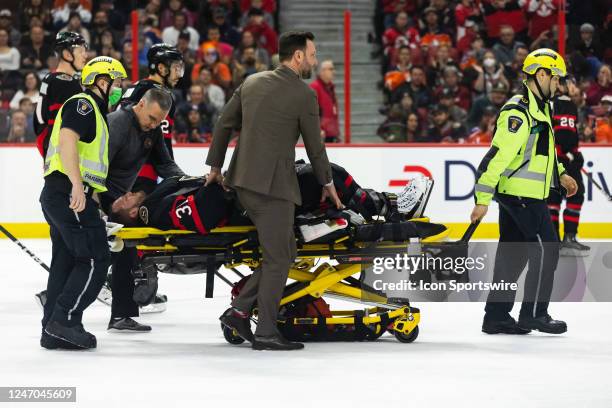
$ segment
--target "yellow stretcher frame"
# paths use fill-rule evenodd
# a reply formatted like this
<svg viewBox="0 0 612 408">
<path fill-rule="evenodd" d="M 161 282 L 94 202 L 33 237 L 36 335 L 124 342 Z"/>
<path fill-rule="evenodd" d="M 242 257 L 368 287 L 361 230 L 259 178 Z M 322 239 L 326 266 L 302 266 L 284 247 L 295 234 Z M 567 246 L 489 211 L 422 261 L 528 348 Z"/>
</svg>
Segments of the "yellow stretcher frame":
<svg viewBox="0 0 612 408">
<path fill-rule="evenodd" d="M 360 325 L 366 326 L 372 330 L 372 339 L 377 338 L 386 331 L 392 332 L 400 342 L 413 342 L 418 335 L 418 327 L 420 320 L 420 311 L 407 303 L 394 303 L 385 297 L 342 281 L 361 272 L 365 264 L 358 263 L 331 265 L 327 261 L 315 268 L 316 263 L 323 258 L 330 258 L 326 253 L 336 251 L 342 252 L 350 249 L 346 241 L 351 237 L 347 234 L 330 243 L 322 244 L 303 244 L 299 246 L 297 260 L 289 270 L 288 278 L 304 286 L 284 296 L 281 301 L 281 307 L 307 295 L 316 298 L 324 296 L 336 297 L 350 301 L 375 305 L 375 307 L 362 310 L 332 311 L 332 317 L 325 318 L 325 322 L 320 322 L 318 318 L 293 318 L 290 323 L 297 325 L 355 325 L 359 319 Z M 165 242 L 161 245 L 151 245 L 137 244 L 136 249 L 148 252 L 171 254 L 181 249 L 171 243 L 172 237 L 198 233 L 182 230 L 163 230 L 146 228 L 124 228 L 116 234 L 123 241 L 143 241 L 152 237 L 163 238 Z M 192 246 L 191 251 L 219 251 L 236 250 L 242 255 L 240 261 L 235 263 L 224 263 L 225 267 L 230 268 L 245 265 L 253 269 L 260 266 L 259 250 L 244 246 L 250 239 L 246 238 L 232 243 L 230 247 L 222 246 Z M 376 249 L 389 250 L 404 250 L 409 242 L 400 243 L 387 241 L 378 242 L 352 243 L 354 247 L 363 248 L 375 245 Z M 209 235 L 220 234 L 246 234 L 255 232 L 255 226 L 228 226 L 211 230 Z M 438 242 L 447 238 L 451 231 L 447 228 L 442 233 L 419 240 L 420 243 Z M 243 341 L 233 330 L 224 327 L 224 335 L 227 341 L 237 345 Z M 429 218 L 421 218 L 413 221 L 429 222 Z"/>
</svg>

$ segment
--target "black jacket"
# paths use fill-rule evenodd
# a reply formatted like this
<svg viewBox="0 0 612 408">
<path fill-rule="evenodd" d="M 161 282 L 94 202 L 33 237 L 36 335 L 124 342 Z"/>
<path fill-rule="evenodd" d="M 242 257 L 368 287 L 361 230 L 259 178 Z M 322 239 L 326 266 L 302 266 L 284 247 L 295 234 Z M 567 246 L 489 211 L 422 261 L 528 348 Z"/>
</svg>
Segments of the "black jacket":
<svg viewBox="0 0 612 408">
<path fill-rule="evenodd" d="M 146 162 L 149 157 L 157 173 L 164 178 L 175 176 L 181 176 L 186 175 L 172 159 L 164 142 L 162 133 L 159 127 L 147 132 L 141 130 L 131 105 L 116 110 L 108 115 L 109 139 L 109 171 L 106 184 L 108 191 L 101 196 L 102 208 L 106 210 L 114 200 L 132 189 L 142 165 Z"/>
</svg>

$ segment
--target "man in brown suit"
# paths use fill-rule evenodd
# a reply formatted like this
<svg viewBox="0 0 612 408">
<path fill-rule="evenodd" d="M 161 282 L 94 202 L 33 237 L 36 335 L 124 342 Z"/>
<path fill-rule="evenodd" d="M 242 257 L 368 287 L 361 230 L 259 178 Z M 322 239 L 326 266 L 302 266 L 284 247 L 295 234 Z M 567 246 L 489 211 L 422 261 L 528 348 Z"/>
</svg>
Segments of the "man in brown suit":
<svg viewBox="0 0 612 408">
<path fill-rule="evenodd" d="M 301 134 L 309 158 L 319 183 L 324 186 L 321 201 L 330 198 L 339 209 L 342 205 L 332 182 L 331 168 L 320 135 L 319 110 L 316 95 L 301 78 L 309 78 L 317 62 L 313 34 L 308 32 L 286 32 L 279 38 L 279 57 L 281 64 L 276 70 L 250 75 L 236 91 L 225 107 L 217 123 L 206 162 L 211 168 L 207 183 L 220 182 L 236 190 L 239 200 L 256 227 L 263 252 L 262 266 L 255 271 L 229 309 L 220 318 L 223 324 L 234 329 L 246 340 L 252 342 L 253 349 L 288 350 L 303 348 L 302 344 L 289 342 L 281 336 L 277 329 L 277 316 L 289 268 L 297 255 L 293 227 L 295 206 L 302 203 L 294 165 L 296 144 Z M 242 129 L 224 181 L 221 175 L 221 169 L 232 133 L 236 129 Z M 255 336 L 250 330 L 249 315 L 256 303 L 258 311 L 258 322 Z"/>
</svg>

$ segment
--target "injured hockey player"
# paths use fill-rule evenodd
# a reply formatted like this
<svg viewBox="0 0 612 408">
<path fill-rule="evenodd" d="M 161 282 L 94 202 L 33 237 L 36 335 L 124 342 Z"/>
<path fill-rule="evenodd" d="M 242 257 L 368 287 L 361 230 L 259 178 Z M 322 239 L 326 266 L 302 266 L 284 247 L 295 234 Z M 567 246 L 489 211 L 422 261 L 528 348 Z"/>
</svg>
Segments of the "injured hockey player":
<svg viewBox="0 0 612 408">
<path fill-rule="evenodd" d="M 148 197 L 141 193 L 128 193 L 120 197 L 111 206 L 111 220 L 132 227 L 152 227 L 164 230 L 175 229 L 195 231 L 205 235 L 213 228 L 231 225 L 249 225 L 250 221 L 242 209 L 234 193 L 226 191 L 217 183 L 204 187 L 205 177 L 170 177 L 160 183 Z M 350 174 L 342 167 L 332 163 L 332 175 L 338 194 L 346 208 L 352 222 L 369 221 L 383 217 L 385 221 L 403 221 L 421 216 L 433 185 L 433 180 L 423 177 L 412 179 L 400 194 L 384 193 L 360 187 Z M 336 211 L 330 203 L 320 201 L 322 188 L 318 183 L 310 165 L 302 162 L 296 162 L 295 166 L 303 204 L 296 209 L 296 224 L 313 226 L 308 221 L 308 217 L 338 219 L 332 214 Z M 320 235 L 325 233 L 320 224 L 317 231 L 306 229 L 302 231 L 305 235 Z M 342 226 L 327 224 L 327 228 L 331 230 Z"/>
</svg>

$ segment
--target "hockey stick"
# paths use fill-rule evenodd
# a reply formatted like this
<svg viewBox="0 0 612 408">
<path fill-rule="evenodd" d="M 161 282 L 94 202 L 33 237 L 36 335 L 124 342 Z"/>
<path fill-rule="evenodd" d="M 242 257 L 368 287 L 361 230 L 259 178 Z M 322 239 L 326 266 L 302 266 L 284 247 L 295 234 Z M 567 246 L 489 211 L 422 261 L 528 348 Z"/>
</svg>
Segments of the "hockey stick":
<svg viewBox="0 0 612 408">
<path fill-rule="evenodd" d="M 13 235 L 0 224 L 0 231 L 5 235 L 18 246 L 36 262 L 44 269 L 48 272 L 50 272 L 49 266 L 44 263 L 41 259 L 32 252 L 24 245 Z"/>
<path fill-rule="evenodd" d="M 583 167 L 581 170 L 587 177 L 596 187 L 599 190 L 604 194 L 609 201 L 612 201 L 612 196 L 593 178 L 591 173 L 587 172 Z"/>
</svg>

